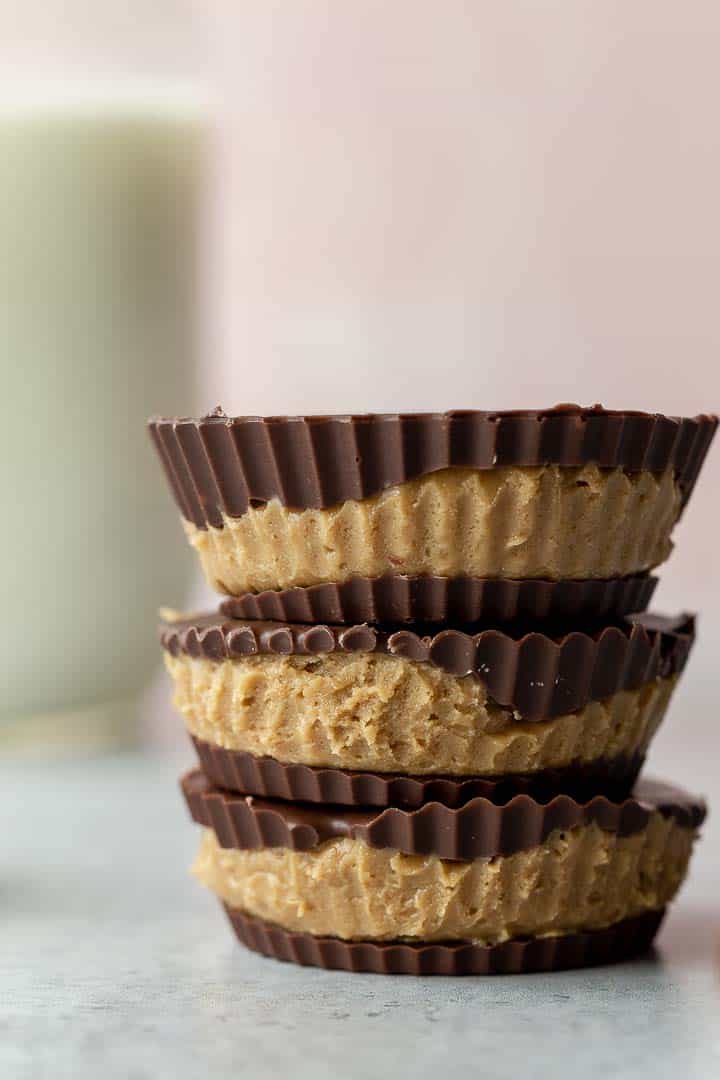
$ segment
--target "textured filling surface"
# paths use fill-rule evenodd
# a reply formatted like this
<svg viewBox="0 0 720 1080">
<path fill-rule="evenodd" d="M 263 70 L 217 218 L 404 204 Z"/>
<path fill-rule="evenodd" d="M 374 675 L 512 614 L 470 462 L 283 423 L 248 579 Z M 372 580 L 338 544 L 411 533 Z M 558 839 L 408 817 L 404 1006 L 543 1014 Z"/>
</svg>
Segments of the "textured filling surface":
<svg viewBox="0 0 720 1080">
<path fill-rule="evenodd" d="M 685 875 L 695 832 L 656 812 L 643 831 L 624 838 L 602 831 L 596 824 L 550 835 L 541 846 L 509 856 L 452 863 L 433 856 L 411 856 L 388 849 L 373 849 L 356 840 L 336 839 L 304 853 L 278 847 L 247 851 L 220 848 L 214 833 L 206 829 L 193 870 L 197 877 L 227 904 L 291 930 L 350 939 L 449 941 L 463 938 L 490 945 L 523 935 L 537 936 L 598 929 L 646 911 L 660 909 L 672 899 Z"/>
<path fill-rule="evenodd" d="M 267 655 L 219 661 L 166 654 L 166 663 L 175 683 L 174 703 L 182 713 L 191 734 L 216 745 L 292 763 L 383 772 L 498 776 L 643 754 L 665 713 L 677 676 L 656 680 L 635 690 L 621 692 L 567 715 L 540 722 L 523 721 L 512 709 L 501 707 L 489 697 L 483 683 L 473 676 L 455 677 L 431 665 L 375 653 L 280 657 Z"/>
<path fill-rule="evenodd" d="M 198 552 L 209 583 L 219 591 L 232 594 L 348 580 L 355 575 L 374 577 L 388 573 L 517 578 L 609 578 L 644 572 L 664 561 L 671 552 L 670 534 L 680 512 L 681 494 L 671 469 L 659 475 L 646 471 L 634 473 L 588 465 L 577 469 L 554 465 L 539 467 L 502 467 L 485 470 L 458 468 L 442 470 L 385 490 L 380 495 L 322 510 L 285 508 L 276 500 L 249 509 L 241 518 L 225 518 L 223 528 L 199 529 L 185 522 L 190 541 Z"/>
</svg>

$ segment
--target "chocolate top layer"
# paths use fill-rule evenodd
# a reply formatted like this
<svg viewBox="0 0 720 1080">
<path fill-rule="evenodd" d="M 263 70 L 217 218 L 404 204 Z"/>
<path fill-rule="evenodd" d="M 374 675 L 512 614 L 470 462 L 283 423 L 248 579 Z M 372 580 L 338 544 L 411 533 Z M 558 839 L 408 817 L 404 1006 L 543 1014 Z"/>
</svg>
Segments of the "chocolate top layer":
<svg viewBox="0 0 720 1080">
<path fill-rule="evenodd" d="M 456 810 L 433 802 L 413 811 L 391 808 L 383 810 L 353 810 L 316 805 L 285 803 L 238 795 L 214 787 L 199 769 L 183 777 L 181 784 L 193 820 L 214 830 L 222 847 L 245 849 L 282 847 L 305 852 L 331 839 L 351 838 L 376 848 L 390 848 L 408 854 L 434 854 L 444 859 L 465 860 L 507 855 L 540 845 L 550 833 L 596 823 L 603 830 L 625 836 L 643 830 L 654 812 L 673 817 L 682 827 L 697 828 L 705 818 L 704 802 L 677 788 L 651 781 L 640 781 L 631 797 L 618 804 L 600 795 L 583 804 L 566 795 L 559 795 L 546 804 L 522 793 L 501 806 L 480 796 Z"/>
<path fill-rule="evenodd" d="M 526 633 L 489 629 L 474 633 L 452 628 L 426 635 L 421 628 L 390 630 L 361 625 L 331 626 L 233 620 L 214 614 L 161 624 L 161 644 L 173 655 L 185 654 L 219 661 L 256 655 L 322 655 L 334 652 L 349 653 L 378 652 L 416 662 L 430 663 L 453 675 L 478 677 L 498 704 L 515 709 L 527 719 L 543 719 L 572 712 L 624 689 L 634 689 L 656 678 L 678 673 L 683 669 L 694 638 L 694 618 L 687 613 L 673 618 L 642 614 L 596 630 L 574 631 L 556 636 L 535 631 Z"/>
<path fill-rule="evenodd" d="M 204 418 L 151 418 L 149 428 L 183 517 L 200 528 L 223 526 L 223 516 L 240 517 L 250 508 L 274 499 L 290 508 L 323 508 L 375 495 L 389 487 L 449 467 L 488 469 L 498 466 L 581 465 L 596 463 L 599 467 L 658 472 L 674 468 L 683 499 L 687 501 L 718 423 L 717 417 L 709 415 L 686 418 L 565 405 L 546 410 L 493 412 L 465 411 L 431 414 L 379 414 L 330 416 L 228 417 L 219 409 Z"/>
</svg>

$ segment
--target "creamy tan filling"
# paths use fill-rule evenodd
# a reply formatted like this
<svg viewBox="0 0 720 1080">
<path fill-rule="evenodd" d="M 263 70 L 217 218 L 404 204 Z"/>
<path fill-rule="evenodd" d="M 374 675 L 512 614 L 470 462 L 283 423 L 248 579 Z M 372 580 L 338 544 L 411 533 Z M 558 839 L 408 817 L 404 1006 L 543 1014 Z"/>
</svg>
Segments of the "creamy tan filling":
<svg viewBox="0 0 720 1080">
<path fill-rule="evenodd" d="M 222 747 L 273 757 L 282 762 L 386 772 L 498 775 L 527 772 L 644 753 L 665 712 L 677 678 L 662 679 L 587 705 L 580 711 L 546 721 L 528 722 L 493 701 L 478 678 L 452 676 L 431 665 L 373 653 L 301 657 L 258 656 L 220 662 L 166 654 L 166 662 L 175 684 L 174 700 L 192 734 Z"/>
<path fill-rule="evenodd" d="M 206 831 L 193 869 L 198 878 L 227 904 L 291 930 L 350 939 L 474 940 L 492 944 L 523 935 L 537 936 L 600 928 L 650 910 L 660 909 L 672 899 L 685 875 L 695 833 L 655 812 L 644 831 L 623 838 L 592 825 L 552 834 L 542 846 L 508 856 L 453 863 L 433 856 L 410 856 L 388 849 L 374 849 L 357 840 L 335 839 L 305 853 L 279 848 L 246 851 L 221 849 L 212 831 Z"/>
<path fill-rule="evenodd" d="M 388 489 L 377 496 L 322 510 L 292 510 L 273 500 L 237 519 L 226 518 L 224 527 L 200 530 L 186 522 L 188 537 L 198 552 L 209 584 L 228 594 L 344 581 L 356 575 L 373 577 L 388 573 L 520 578 L 597 578 L 623 576 L 647 570 L 666 560 L 671 550 L 670 534 L 680 511 L 681 495 L 670 469 L 659 476 L 647 471 L 631 474 L 619 469 L 604 470 L 592 464 L 581 468 L 543 467 L 504 467 L 486 470 L 446 469 Z"/>
</svg>

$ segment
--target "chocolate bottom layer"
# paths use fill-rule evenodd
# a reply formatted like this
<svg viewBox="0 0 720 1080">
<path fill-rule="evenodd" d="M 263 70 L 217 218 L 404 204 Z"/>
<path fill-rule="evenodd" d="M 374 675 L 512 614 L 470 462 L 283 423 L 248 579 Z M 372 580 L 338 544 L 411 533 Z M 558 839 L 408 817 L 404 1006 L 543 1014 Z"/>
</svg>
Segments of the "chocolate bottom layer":
<svg viewBox="0 0 720 1080">
<path fill-rule="evenodd" d="M 223 601 L 221 611 L 233 619 L 272 620 L 306 623 L 352 624 L 356 623 L 397 624 L 412 622 L 468 624 L 482 621 L 488 623 L 546 619 L 597 619 L 622 616 L 644 610 L 649 606 L 658 578 L 645 574 L 621 578 L 553 581 L 538 579 L 513 580 L 459 576 L 453 578 L 429 575 L 388 574 L 377 578 L 353 577 L 349 581 L 255 593 L 247 592 Z"/>
<path fill-rule="evenodd" d="M 564 935 L 512 940 L 489 946 L 468 942 L 445 944 L 411 944 L 400 942 L 351 942 L 331 937 L 321 937 L 299 932 L 289 932 L 278 926 L 226 906 L 225 910 L 240 942 L 248 948 L 265 956 L 302 965 L 354 972 L 369 972 L 377 974 L 434 975 L 470 975 L 517 974 L 586 967 L 619 962 L 640 955 L 650 947 L 664 916 L 664 909 L 647 912 L 600 930 Z"/>
<path fill-rule="evenodd" d="M 533 775 L 520 775 L 498 779 L 477 777 L 419 776 L 365 772 L 283 763 L 269 757 L 261 757 L 242 751 L 223 748 L 193 736 L 192 740 L 200 763 L 206 776 L 220 787 L 245 794 L 295 801 L 350 806 L 416 808 L 430 802 L 439 802 L 449 807 L 458 807 L 479 796 L 500 804 L 521 793 L 526 793 L 543 802 L 560 793 L 568 794 L 581 802 L 601 793 L 611 799 L 621 800 L 630 794 L 644 760 L 641 755 L 596 761 L 564 769 L 548 769 Z"/>
</svg>

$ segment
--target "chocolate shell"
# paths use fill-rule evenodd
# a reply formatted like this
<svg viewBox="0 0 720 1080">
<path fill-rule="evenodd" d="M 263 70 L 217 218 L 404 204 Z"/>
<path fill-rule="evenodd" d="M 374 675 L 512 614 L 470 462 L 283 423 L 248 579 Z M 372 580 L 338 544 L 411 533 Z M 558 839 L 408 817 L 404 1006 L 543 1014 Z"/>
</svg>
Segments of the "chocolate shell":
<svg viewBox="0 0 720 1080">
<path fill-rule="evenodd" d="M 289 931 L 238 910 L 225 907 L 226 913 L 240 942 L 250 950 L 282 961 L 328 969 L 391 975 L 470 975 L 519 974 L 594 966 L 627 960 L 648 950 L 664 917 L 664 909 L 647 912 L 603 929 L 565 935 L 515 939 L 487 947 L 473 942 L 429 943 L 350 941 Z"/>
<path fill-rule="evenodd" d="M 642 756 L 601 760 L 562 769 L 550 769 L 531 775 L 506 776 L 495 778 L 391 774 L 347 770 L 331 767 L 314 767 L 299 763 L 285 764 L 269 757 L 256 756 L 245 751 L 229 749 L 192 737 L 200 765 L 210 782 L 230 791 L 267 798 L 301 802 L 348 806 L 417 808 L 429 802 L 438 802 L 450 807 L 459 807 L 477 797 L 483 797 L 497 804 L 505 803 L 516 794 L 528 794 L 541 801 L 548 801 L 558 793 L 567 794 L 583 802 L 599 793 L 620 801 L 629 795 L 643 764 Z"/>
<path fill-rule="evenodd" d="M 472 675 L 480 679 L 495 702 L 515 710 L 527 720 L 540 720 L 577 711 L 593 700 L 602 700 L 622 690 L 634 689 L 655 679 L 682 672 L 694 638 L 694 616 L 685 614 L 672 618 L 643 614 L 598 629 L 553 635 L 549 632 L 512 633 L 494 629 L 471 633 L 452 628 L 426 635 L 417 627 L 394 630 L 376 629 L 365 624 L 350 627 L 230 620 L 215 614 L 162 623 L 161 644 L 173 655 L 185 654 L 219 661 L 256 655 L 321 655 L 333 652 L 379 652 L 416 662 L 430 663 L 451 674 L 459 677 Z"/>
<path fill-rule="evenodd" d="M 329 840 L 343 838 L 358 840 L 373 848 L 388 848 L 408 854 L 434 854 L 442 859 L 462 861 L 508 855 L 538 846 L 555 830 L 566 830 L 595 823 L 603 830 L 625 836 L 641 831 L 655 812 L 674 817 L 681 826 L 697 828 L 705 818 L 705 804 L 679 789 L 650 781 L 639 781 L 631 798 L 616 803 L 599 794 L 584 804 L 561 794 L 544 804 L 522 793 L 501 806 L 479 796 L 456 810 L 433 802 L 413 811 L 391 808 L 380 811 L 346 809 L 266 800 L 234 794 L 212 786 L 201 770 L 192 770 L 180 782 L 191 816 L 197 823 L 214 830 L 221 847 L 247 850 L 278 846 L 296 851 L 308 851 Z"/>
<path fill-rule="evenodd" d="M 288 508 L 327 508 L 349 500 L 360 500 L 407 481 L 449 467 L 493 468 L 499 466 L 582 466 L 591 462 L 603 468 L 621 467 L 632 472 L 647 470 L 659 473 L 672 466 L 685 503 L 689 497 L 718 423 L 715 415 L 685 418 L 571 405 L 547 410 L 495 412 L 459 411 L 440 414 L 384 414 L 294 417 L 228 417 L 220 410 L 201 419 L 151 418 L 148 426 L 183 517 L 198 528 L 222 527 L 224 516 L 239 518 L 252 506 L 263 505 L 274 498 Z"/>
<path fill-rule="evenodd" d="M 657 583 L 657 577 L 643 574 L 622 578 L 553 581 L 536 579 L 516 580 L 393 574 L 375 578 L 355 577 L 343 583 L 328 583 L 257 593 L 247 593 L 224 600 L 220 609 L 228 618 L 313 623 L 339 623 L 401 624 L 411 622 L 466 624 L 483 621 L 490 624 L 547 619 L 600 619 L 643 611 L 648 607 Z"/>
</svg>

